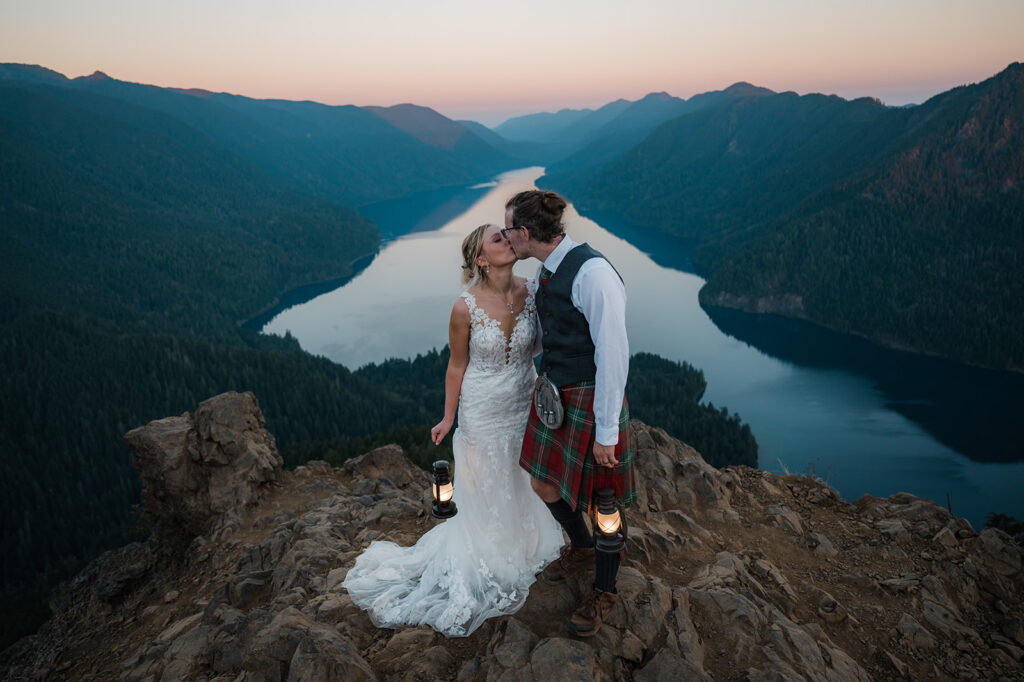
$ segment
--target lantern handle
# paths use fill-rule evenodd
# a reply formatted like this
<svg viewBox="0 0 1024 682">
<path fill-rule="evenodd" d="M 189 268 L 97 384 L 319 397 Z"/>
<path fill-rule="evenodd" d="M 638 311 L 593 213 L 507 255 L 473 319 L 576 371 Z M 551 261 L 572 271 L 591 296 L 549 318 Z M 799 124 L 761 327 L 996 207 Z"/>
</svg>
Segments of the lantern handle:
<svg viewBox="0 0 1024 682">
<path fill-rule="evenodd" d="M 616 499 L 616 507 L 618 507 L 624 544 L 623 552 L 625 552 L 625 544 L 628 539 L 628 525 L 622 502 L 618 499 Z"/>
</svg>

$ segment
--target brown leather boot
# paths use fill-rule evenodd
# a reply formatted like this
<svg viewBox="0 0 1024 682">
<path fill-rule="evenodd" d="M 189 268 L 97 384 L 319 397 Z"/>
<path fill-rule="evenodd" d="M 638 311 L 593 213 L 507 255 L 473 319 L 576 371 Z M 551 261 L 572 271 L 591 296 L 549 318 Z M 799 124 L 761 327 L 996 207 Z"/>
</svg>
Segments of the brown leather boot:
<svg viewBox="0 0 1024 682">
<path fill-rule="evenodd" d="M 566 625 L 568 631 L 580 637 L 589 637 L 594 635 L 600 628 L 605 618 L 616 603 L 618 595 L 614 593 L 606 592 L 594 588 L 584 596 L 576 610 Z"/>
<path fill-rule="evenodd" d="M 595 551 L 594 547 L 586 548 L 576 548 L 570 544 L 562 548 L 560 556 L 550 564 L 542 571 L 541 576 L 546 583 L 553 584 L 564 582 L 566 578 L 576 575 L 582 571 L 585 567 L 593 565 L 595 560 Z"/>
</svg>

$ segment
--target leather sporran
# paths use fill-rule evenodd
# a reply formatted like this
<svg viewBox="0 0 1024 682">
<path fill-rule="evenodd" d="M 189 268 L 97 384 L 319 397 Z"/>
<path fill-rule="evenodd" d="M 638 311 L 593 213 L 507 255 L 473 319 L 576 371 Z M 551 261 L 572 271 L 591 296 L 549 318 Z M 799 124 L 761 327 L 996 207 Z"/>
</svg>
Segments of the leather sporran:
<svg viewBox="0 0 1024 682">
<path fill-rule="evenodd" d="M 565 409 L 558 388 L 549 380 L 546 374 L 537 378 L 535 385 L 533 398 L 536 411 L 542 423 L 551 430 L 559 429 L 565 419 Z"/>
</svg>

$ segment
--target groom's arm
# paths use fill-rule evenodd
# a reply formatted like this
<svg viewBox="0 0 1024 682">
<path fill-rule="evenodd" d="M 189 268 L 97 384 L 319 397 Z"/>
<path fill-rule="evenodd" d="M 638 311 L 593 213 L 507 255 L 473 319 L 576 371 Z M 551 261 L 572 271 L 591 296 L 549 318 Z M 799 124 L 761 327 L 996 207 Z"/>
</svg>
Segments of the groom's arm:
<svg viewBox="0 0 1024 682">
<path fill-rule="evenodd" d="M 622 281 L 609 263 L 603 259 L 592 259 L 581 268 L 573 285 L 573 303 L 586 316 L 595 348 L 595 362 L 596 366 L 594 410 L 595 416 L 595 439 L 597 444 L 612 447 L 618 443 L 619 421 L 628 373 L 629 353 L 625 322 L 626 295 Z"/>
</svg>

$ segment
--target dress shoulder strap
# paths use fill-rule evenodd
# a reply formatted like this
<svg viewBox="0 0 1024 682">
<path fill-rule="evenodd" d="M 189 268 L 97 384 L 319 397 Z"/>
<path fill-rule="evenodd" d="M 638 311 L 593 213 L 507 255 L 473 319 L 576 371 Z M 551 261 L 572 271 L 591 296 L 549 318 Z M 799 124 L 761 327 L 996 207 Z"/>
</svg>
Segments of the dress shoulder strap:
<svg viewBox="0 0 1024 682">
<path fill-rule="evenodd" d="M 488 317 L 485 311 L 476 304 L 475 295 L 467 290 L 461 293 L 460 297 L 465 299 L 470 315 L 471 321 L 478 324 L 483 323 Z"/>
<path fill-rule="evenodd" d="M 527 279 L 526 281 L 527 295 L 525 305 L 526 309 L 534 310 L 536 305 L 535 300 L 537 292 L 537 279 Z"/>
</svg>

